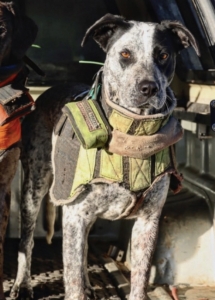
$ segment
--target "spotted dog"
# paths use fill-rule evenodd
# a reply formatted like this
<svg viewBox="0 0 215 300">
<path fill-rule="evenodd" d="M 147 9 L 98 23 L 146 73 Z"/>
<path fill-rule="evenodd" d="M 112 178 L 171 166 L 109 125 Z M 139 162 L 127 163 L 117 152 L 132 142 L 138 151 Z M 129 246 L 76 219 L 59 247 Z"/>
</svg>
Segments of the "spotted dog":
<svg viewBox="0 0 215 300">
<path fill-rule="evenodd" d="M 30 118 L 26 118 L 23 124 L 23 151 L 22 158 L 25 175 L 22 203 L 22 215 L 23 229 L 18 258 L 19 262 L 17 276 L 11 293 L 12 297 L 18 297 L 20 288 L 27 289 L 28 294 L 32 296 L 30 270 L 34 228 L 41 201 L 52 183 L 50 192 L 51 200 L 55 205 L 63 205 L 63 252 L 65 299 L 70 300 L 92 299 L 90 293 L 91 288 L 87 273 L 87 238 L 91 228 L 98 217 L 111 220 L 123 218 L 135 218 L 131 239 L 132 255 L 130 300 L 147 300 L 147 285 L 151 261 L 155 246 L 159 219 L 170 186 L 176 192 L 180 187 L 180 177 L 175 167 L 172 145 L 182 137 L 182 130 L 178 122 L 170 115 L 176 105 L 176 100 L 169 86 L 174 74 L 177 53 L 191 45 L 199 55 L 196 42 L 190 31 L 177 21 L 164 21 L 160 24 L 128 21 L 121 17 L 107 14 L 89 28 L 84 38 L 83 43 L 91 36 L 107 54 L 103 69 L 98 74 L 92 88 L 75 84 L 58 86 L 50 89 L 37 100 L 37 108 Z M 82 121 L 78 122 L 75 109 Z M 51 150 L 53 171 L 50 164 Z"/>
<path fill-rule="evenodd" d="M 11 182 L 15 174 L 20 154 L 20 150 L 21 126 L 19 118 L 27 113 L 27 109 L 31 110 L 33 102 L 25 87 L 26 79 L 28 73 L 23 62 L 27 50 L 35 40 L 37 32 L 37 26 L 31 19 L 24 15 L 16 5 L 10 1 L 0 1 L 0 300 L 5 299 L 3 288 L 3 251 L 4 239 L 9 216 L 10 206 L 10 190 Z"/>
</svg>

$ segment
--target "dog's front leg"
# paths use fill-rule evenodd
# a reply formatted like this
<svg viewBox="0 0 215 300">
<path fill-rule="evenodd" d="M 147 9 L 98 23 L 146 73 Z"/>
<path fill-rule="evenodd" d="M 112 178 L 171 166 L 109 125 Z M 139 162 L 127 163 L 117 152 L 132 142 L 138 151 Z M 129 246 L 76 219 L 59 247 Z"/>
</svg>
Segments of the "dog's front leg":
<svg viewBox="0 0 215 300">
<path fill-rule="evenodd" d="M 8 222 L 10 206 L 10 187 L 11 183 L 16 171 L 20 154 L 20 148 L 16 147 L 9 150 L 8 150 L 1 156 L 0 157 L 0 300 L 5 299 L 3 289 L 3 246 L 5 235 L 6 230 Z"/>
<path fill-rule="evenodd" d="M 22 230 L 22 235 L 21 240 L 19 245 L 18 260 L 18 267 L 16 279 L 11 290 L 10 295 L 11 298 L 18 298 L 19 294 L 22 294 L 22 297 L 33 299 L 33 290 L 31 284 L 31 261 L 32 249 L 34 244 L 33 237 L 34 230 L 38 213 L 40 206 L 40 199 L 37 201 L 32 201 L 31 196 L 26 194 L 22 199 L 21 206 Z"/>
<path fill-rule="evenodd" d="M 25 165 L 25 169 L 28 175 L 25 176 L 23 187 L 21 202 L 21 213 L 22 233 L 21 240 L 19 245 L 18 260 L 18 267 L 16 279 L 10 293 L 10 298 L 17 298 L 20 294 L 24 297 L 33 298 L 33 290 L 31 284 L 31 265 L 32 251 L 34 244 L 33 236 L 37 218 L 41 203 L 42 199 L 46 194 L 48 190 L 51 176 L 51 172 L 46 172 L 48 163 L 42 162 L 42 167 L 39 161 L 37 165 L 38 170 L 33 170 L 33 166 L 30 166 L 30 171 Z"/>
<path fill-rule="evenodd" d="M 131 245 L 131 291 L 129 300 L 147 300 L 147 288 L 152 258 L 155 249 L 157 237 L 159 221 L 163 206 L 166 200 L 167 195 L 169 186 L 169 175 L 166 174 L 159 180 L 145 200 L 142 207 L 137 214 L 137 219 L 132 230 Z"/>
<path fill-rule="evenodd" d="M 0 300 L 1 300 L 5 299 L 4 295 L 3 286 L 3 248 L 4 239 L 8 221 L 10 205 L 10 195 L 9 191 L 6 190 L 9 188 L 2 186 L 0 186 Z"/>
<path fill-rule="evenodd" d="M 86 300 L 87 298 L 86 294 L 90 284 L 89 283 L 87 272 L 87 245 L 88 235 L 91 227 L 95 221 L 96 217 L 92 217 L 87 210 L 85 216 L 78 214 L 78 204 L 76 205 L 68 205 L 63 207 L 63 257 L 64 273 L 65 295 L 65 300 Z"/>
<path fill-rule="evenodd" d="M 129 300 L 144 300 L 148 299 L 147 294 L 147 286 L 149 277 L 150 269 L 150 265 L 155 246 L 159 221 L 158 218 L 153 218 L 149 220 L 142 218 L 138 218 L 135 223 L 132 231 L 131 250 L 131 290 Z"/>
</svg>

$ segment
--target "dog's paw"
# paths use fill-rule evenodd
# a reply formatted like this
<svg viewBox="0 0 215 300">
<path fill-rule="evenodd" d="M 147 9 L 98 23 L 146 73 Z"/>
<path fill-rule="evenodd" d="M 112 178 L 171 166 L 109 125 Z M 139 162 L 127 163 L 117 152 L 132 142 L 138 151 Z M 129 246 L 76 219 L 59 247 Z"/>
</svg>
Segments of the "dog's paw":
<svg viewBox="0 0 215 300">
<path fill-rule="evenodd" d="M 33 298 L 33 289 L 31 288 L 21 288 L 20 290 L 19 286 L 13 286 L 13 287 L 10 293 L 10 297 L 13 299 L 28 300 L 34 299 Z"/>
<path fill-rule="evenodd" d="M 18 298 L 19 294 L 19 286 L 15 285 L 12 287 L 12 289 L 10 293 L 10 297 L 13 299 L 14 299 Z"/>
<path fill-rule="evenodd" d="M 33 291 L 33 289 L 29 287 L 30 288 L 21 288 L 20 290 L 18 299 L 23 300 L 30 300 L 34 298 Z"/>
<path fill-rule="evenodd" d="M 86 289 L 85 287 L 85 294 L 86 300 L 95 299 L 96 299 L 92 288 L 87 287 Z"/>
</svg>

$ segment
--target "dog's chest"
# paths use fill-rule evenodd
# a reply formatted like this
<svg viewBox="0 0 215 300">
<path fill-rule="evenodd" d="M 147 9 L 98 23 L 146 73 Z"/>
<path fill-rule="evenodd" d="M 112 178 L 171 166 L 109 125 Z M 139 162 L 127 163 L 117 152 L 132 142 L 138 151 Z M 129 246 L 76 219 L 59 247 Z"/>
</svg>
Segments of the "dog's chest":
<svg viewBox="0 0 215 300">
<path fill-rule="evenodd" d="M 148 193 L 145 198 L 143 202 L 139 203 L 138 202 L 134 194 L 124 187 L 117 183 L 110 184 L 100 183 L 96 184 L 92 184 L 90 190 L 86 190 L 79 198 L 78 205 L 73 205 L 73 210 L 77 212 L 78 215 L 82 215 L 86 219 L 86 211 L 89 218 L 91 214 L 96 215 L 102 218 L 112 220 L 116 220 L 121 218 L 125 218 L 130 219 L 135 218 L 139 216 L 143 217 L 144 215 L 148 216 L 152 215 L 155 210 L 159 207 L 162 206 L 166 198 L 169 186 L 169 174 L 166 174 L 156 182 L 153 187 Z"/>
</svg>

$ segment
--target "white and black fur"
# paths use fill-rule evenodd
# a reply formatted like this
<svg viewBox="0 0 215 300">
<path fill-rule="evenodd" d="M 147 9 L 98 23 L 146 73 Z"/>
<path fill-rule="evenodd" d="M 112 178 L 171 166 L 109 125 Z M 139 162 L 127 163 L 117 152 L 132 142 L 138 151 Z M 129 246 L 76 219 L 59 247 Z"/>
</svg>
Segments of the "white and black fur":
<svg viewBox="0 0 215 300">
<path fill-rule="evenodd" d="M 102 82 L 102 96 L 137 114 L 152 114 L 168 110 L 168 106 L 166 102 L 167 94 L 171 96 L 173 104 L 176 101 L 169 87 L 171 81 L 174 75 L 176 55 L 181 50 L 192 45 L 198 54 L 198 48 L 192 34 L 180 23 L 176 21 L 164 21 L 160 24 L 128 21 L 121 17 L 107 14 L 88 29 L 83 44 L 91 35 L 107 54 L 104 66 Z M 37 109 L 23 123 L 23 144 L 22 161 L 25 173 L 25 178 L 21 205 L 22 221 L 22 236 L 19 249 L 17 277 L 11 292 L 11 296 L 18 297 L 20 288 L 27 289 L 28 294 L 32 297 L 32 292 L 30 272 L 33 235 L 36 220 L 42 199 L 49 190 L 52 180 L 51 153 L 52 148 L 51 139 L 53 129 L 61 114 L 61 109 L 64 104 L 72 100 L 77 95 L 88 88 L 83 85 L 69 85 L 65 84 L 50 89 L 37 99 Z M 117 183 L 111 184 L 98 183 L 89 185 L 88 189 L 71 204 L 63 206 L 63 252 L 65 295 L 65 299 L 76 300 L 91 299 L 86 291 L 90 289 L 90 285 L 87 274 L 87 238 L 91 227 L 98 217 L 109 219 L 116 219 L 132 201 L 132 193 Z M 169 188 L 169 175 L 165 175 L 154 187 L 148 195 L 135 217 L 136 221 L 133 228 L 131 240 L 132 250 L 131 285 L 130 300 L 144 300 L 148 298 L 146 292 L 151 260 L 155 246 L 159 219 Z M 53 133 L 53 149 L 55 146 L 56 137 Z M 124 52 L 128 54 L 127 58 L 123 57 Z"/>
</svg>

